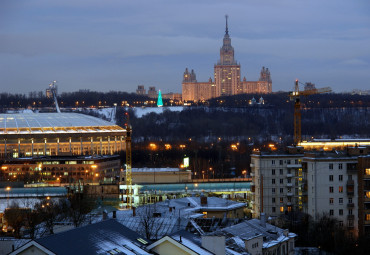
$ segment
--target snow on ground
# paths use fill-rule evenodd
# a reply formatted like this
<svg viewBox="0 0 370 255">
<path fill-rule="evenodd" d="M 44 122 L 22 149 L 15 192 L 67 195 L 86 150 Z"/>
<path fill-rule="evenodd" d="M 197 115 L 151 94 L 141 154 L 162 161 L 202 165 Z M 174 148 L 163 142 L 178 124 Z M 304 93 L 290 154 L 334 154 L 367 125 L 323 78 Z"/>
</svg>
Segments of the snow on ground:
<svg viewBox="0 0 370 255">
<path fill-rule="evenodd" d="M 169 107 L 147 107 L 143 108 L 137 107 L 133 108 L 135 113 L 136 118 L 140 118 L 149 113 L 155 112 L 154 113 L 160 114 L 167 110 L 172 111 L 181 111 L 185 108 L 181 106 L 171 106 Z"/>
</svg>

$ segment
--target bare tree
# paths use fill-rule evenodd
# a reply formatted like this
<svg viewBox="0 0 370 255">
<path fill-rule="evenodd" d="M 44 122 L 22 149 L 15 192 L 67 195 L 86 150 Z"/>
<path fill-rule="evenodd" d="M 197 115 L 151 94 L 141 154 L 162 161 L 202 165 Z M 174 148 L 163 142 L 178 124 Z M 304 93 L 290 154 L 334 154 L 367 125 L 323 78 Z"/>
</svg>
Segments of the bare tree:
<svg viewBox="0 0 370 255">
<path fill-rule="evenodd" d="M 161 218 L 159 213 L 157 213 L 155 209 L 156 209 L 155 204 L 153 205 L 146 205 L 138 208 L 138 212 L 139 222 L 141 228 L 140 230 L 141 234 L 145 236 L 146 238 L 151 240 L 156 239 L 158 239 L 158 235 L 160 230 L 163 226 L 163 218 Z"/>
</svg>

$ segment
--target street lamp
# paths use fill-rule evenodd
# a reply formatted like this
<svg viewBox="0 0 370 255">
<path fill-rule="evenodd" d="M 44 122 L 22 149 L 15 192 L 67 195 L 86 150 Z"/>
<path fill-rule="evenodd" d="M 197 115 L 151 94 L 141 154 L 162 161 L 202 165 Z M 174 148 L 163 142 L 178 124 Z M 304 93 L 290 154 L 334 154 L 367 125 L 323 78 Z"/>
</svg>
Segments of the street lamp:
<svg viewBox="0 0 370 255">
<path fill-rule="evenodd" d="M 9 195 L 11 188 L 9 185 L 7 188 L 6 186 L 7 193 L 8 191 L 7 198 L 7 208 L 9 208 Z"/>
</svg>

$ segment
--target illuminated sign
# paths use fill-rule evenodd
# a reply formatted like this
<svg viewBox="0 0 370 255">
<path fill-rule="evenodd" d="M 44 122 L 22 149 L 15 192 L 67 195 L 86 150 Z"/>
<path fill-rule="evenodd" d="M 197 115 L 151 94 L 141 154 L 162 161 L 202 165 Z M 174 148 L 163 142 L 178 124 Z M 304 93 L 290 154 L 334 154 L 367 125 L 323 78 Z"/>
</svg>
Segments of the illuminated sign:
<svg viewBox="0 0 370 255">
<path fill-rule="evenodd" d="M 189 167 L 189 157 L 187 157 L 183 159 L 183 166 L 186 167 L 184 168 Z"/>
</svg>

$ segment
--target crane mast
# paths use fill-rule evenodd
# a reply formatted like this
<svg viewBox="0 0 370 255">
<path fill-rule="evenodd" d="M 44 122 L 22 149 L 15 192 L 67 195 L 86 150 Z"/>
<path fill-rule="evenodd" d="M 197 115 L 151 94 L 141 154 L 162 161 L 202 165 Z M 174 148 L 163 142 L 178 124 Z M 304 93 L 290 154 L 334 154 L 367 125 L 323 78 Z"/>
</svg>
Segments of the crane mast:
<svg viewBox="0 0 370 255">
<path fill-rule="evenodd" d="M 126 113 L 127 122 L 126 127 L 126 186 L 127 208 L 132 208 L 132 202 L 133 198 L 132 189 L 132 160 L 131 155 L 132 157 L 131 150 L 131 132 L 132 132 L 129 120 L 129 115 L 130 114 Z"/>
<path fill-rule="evenodd" d="M 289 93 L 289 95 L 290 99 L 295 101 L 294 108 L 294 145 L 298 145 L 302 140 L 301 129 L 301 108 L 300 97 L 303 96 L 307 96 L 316 94 L 320 94 L 330 92 L 332 91 L 330 87 L 328 87 L 317 89 L 313 89 L 301 91 L 299 91 L 299 83 L 298 78 L 295 82 L 295 84 L 294 91 Z"/>
</svg>

